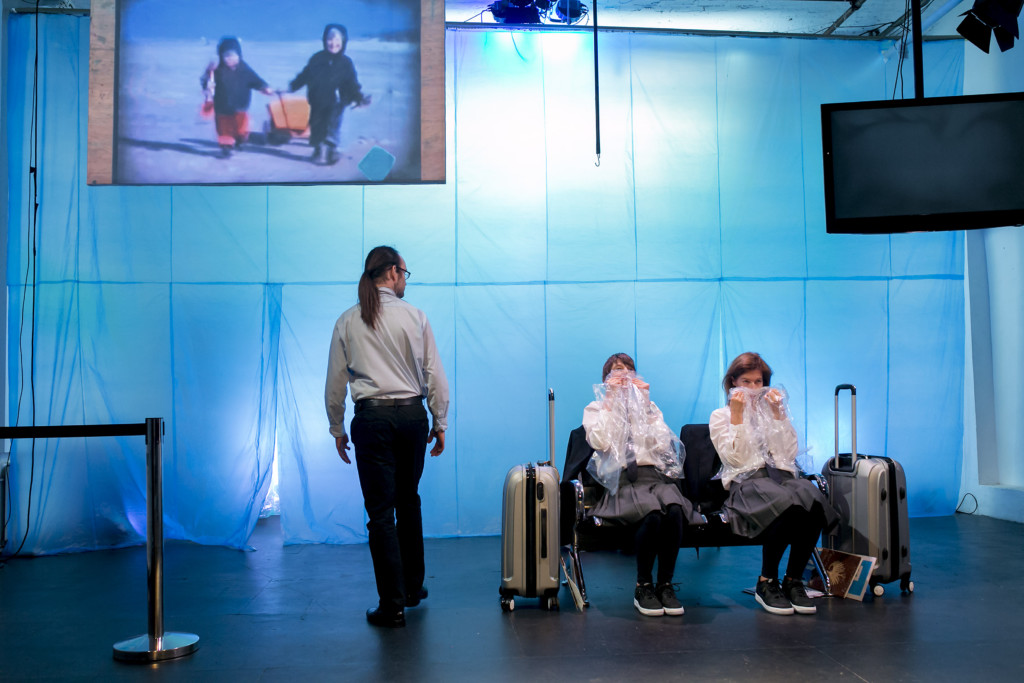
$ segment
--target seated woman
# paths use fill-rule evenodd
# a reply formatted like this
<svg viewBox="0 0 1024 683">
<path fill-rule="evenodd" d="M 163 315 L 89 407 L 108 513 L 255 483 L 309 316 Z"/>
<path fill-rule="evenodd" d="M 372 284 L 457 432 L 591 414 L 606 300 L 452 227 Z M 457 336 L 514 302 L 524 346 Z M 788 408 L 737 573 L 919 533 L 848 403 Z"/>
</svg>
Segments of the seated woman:
<svg viewBox="0 0 1024 683">
<path fill-rule="evenodd" d="M 795 462 L 798 449 L 797 433 L 786 413 L 785 396 L 780 389 L 770 387 L 772 370 L 757 353 L 746 352 L 733 360 L 722 382 L 729 404 L 712 412 L 709 422 L 710 435 L 723 464 L 720 478 L 729 495 L 724 505 L 732 531 L 762 544 L 762 566 L 755 592 L 756 601 L 767 611 L 774 614 L 816 613 L 815 604 L 807 595 L 800 578 L 822 531 L 836 524 L 837 515 L 819 489 L 811 482 L 798 476 L 799 470 Z M 784 578 L 780 586 L 778 579 L 778 568 L 787 545 L 790 550 Z"/>
<path fill-rule="evenodd" d="M 682 615 L 685 610 L 672 589 L 672 580 L 685 522 L 702 522 L 674 480 L 682 476 L 678 439 L 665 423 L 661 412 L 649 397 L 649 385 L 635 375 L 635 363 L 626 353 L 613 354 L 605 363 L 602 372 L 603 384 L 594 386 L 597 399 L 585 408 L 583 420 L 587 442 L 595 451 L 586 468 L 604 487 L 600 498 L 591 511 L 591 516 L 612 524 L 638 524 L 636 535 L 637 578 L 633 606 L 645 616 Z M 657 583 L 654 583 L 653 571 L 656 558 L 658 562 Z"/>
</svg>

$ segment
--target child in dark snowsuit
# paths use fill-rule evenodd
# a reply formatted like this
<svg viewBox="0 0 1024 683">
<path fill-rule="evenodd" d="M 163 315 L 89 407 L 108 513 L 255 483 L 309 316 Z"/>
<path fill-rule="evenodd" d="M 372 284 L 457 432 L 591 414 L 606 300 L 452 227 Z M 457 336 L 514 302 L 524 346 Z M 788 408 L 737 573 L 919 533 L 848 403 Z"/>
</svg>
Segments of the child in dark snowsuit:
<svg viewBox="0 0 1024 683">
<path fill-rule="evenodd" d="M 346 27 L 338 24 L 330 24 L 325 27 L 322 38 L 325 49 L 314 54 L 303 69 L 289 85 L 289 90 L 293 92 L 305 85 L 310 109 L 310 144 L 315 148 L 311 160 L 318 164 L 335 164 L 339 159 L 338 150 L 343 110 L 350 105 L 361 106 L 370 104 L 370 98 L 362 93 L 355 69 L 350 58 L 344 54 L 348 39 Z"/>
<path fill-rule="evenodd" d="M 258 90 L 268 95 L 273 94 L 267 83 L 257 75 L 241 57 L 240 42 L 236 37 L 223 37 L 217 48 L 220 63 L 215 65 L 211 63 L 199 80 L 205 92 L 213 91 L 213 104 L 218 142 L 221 148 L 220 157 L 229 157 L 233 148 L 239 148 L 249 137 L 249 119 L 247 111 L 251 101 L 251 90 Z"/>
</svg>

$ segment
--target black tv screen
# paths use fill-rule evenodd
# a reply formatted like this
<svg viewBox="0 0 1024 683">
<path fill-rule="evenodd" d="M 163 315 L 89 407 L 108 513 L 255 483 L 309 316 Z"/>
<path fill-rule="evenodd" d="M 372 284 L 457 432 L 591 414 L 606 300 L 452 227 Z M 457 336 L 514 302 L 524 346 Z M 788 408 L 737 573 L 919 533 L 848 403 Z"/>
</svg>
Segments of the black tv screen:
<svg viewBox="0 0 1024 683">
<path fill-rule="evenodd" d="M 985 228 L 1024 224 L 1024 93 L 827 104 L 821 106 L 827 232 L 869 234 Z"/>
</svg>

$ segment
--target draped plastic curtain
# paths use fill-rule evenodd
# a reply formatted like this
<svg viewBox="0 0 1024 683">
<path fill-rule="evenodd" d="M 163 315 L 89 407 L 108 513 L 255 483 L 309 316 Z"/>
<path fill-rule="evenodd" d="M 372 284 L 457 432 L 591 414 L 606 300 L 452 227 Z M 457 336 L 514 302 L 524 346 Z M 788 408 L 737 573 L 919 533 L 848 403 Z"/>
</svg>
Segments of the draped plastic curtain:
<svg viewBox="0 0 1024 683">
<path fill-rule="evenodd" d="M 243 547 L 257 519 L 277 453 L 283 530 L 287 542 L 360 542 L 366 537 L 356 470 L 338 461 L 321 401 L 328 341 L 334 318 L 354 302 L 363 256 L 377 243 L 397 246 L 414 274 L 405 297 L 431 319 L 453 391 L 446 453 L 428 461 L 421 486 L 427 535 L 498 534 L 503 473 L 514 463 L 547 458 L 547 387 L 556 393 L 556 463 L 610 352 L 634 355 L 670 425 L 704 421 L 724 400 L 720 379 L 728 360 L 745 349 L 762 352 L 787 390 L 810 461 L 818 469 L 833 449 L 832 388 L 847 381 L 859 387 L 858 450 L 897 457 L 906 467 L 912 515 L 948 514 L 955 506 L 962 454 L 963 306 L 962 233 L 833 237 L 824 233 L 819 103 L 890 98 L 897 73 L 890 43 L 609 33 L 601 35 L 601 158 L 595 165 L 592 45 L 588 32 L 447 31 L 447 184 L 431 186 L 353 187 L 85 187 L 88 21 L 40 15 L 39 221 L 32 233 L 29 167 L 34 16 L 13 15 L 7 37 L 10 171 L 8 302 L 9 423 L 30 424 L 33 390 L 36 424 L 139 422 L 150 415 L 165 417 L 165 532 L 168 537 Z M 144 532 L 144 443 L 128 437 L 13 444 L 11 536 L 33 554 L 137 543 Z M 926 94 L 959 95 L 964 61 L 960 40 L 925 44 Z M 843 445 L 850 436 L 844 406 Z"/>
</svg>

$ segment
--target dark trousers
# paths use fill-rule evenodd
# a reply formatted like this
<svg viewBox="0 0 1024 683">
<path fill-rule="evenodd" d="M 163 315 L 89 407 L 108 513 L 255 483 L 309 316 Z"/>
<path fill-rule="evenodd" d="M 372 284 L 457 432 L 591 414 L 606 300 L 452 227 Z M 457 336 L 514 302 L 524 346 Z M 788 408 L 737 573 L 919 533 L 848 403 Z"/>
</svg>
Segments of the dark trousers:
<svg viewBox="0 0 1024 683">
<path fill-rule="evenodd" d="M 341 104 L 334 104 L 311 106 L 309 123 L 310 133 L 309 141 L 311 145 L 316 146 L 326 143 L 330 146 L 337 148 L 340 144 L 340 131 L 344 109 Z"/>
<path fill-rule="evenodd" d="M 422 519 L 418 486 L 423 470 L 429 426 L 426 410 L 422 405 L 373 407 L 358 410 L 352 419 L 350 428 L 360 483 L 369 520 L 367 524 L 369 543 L 381 609 L 392 612 L 404 609 L 407 594 L 418 593 L 423 583 L 424 571 Z"/>
<path fill-rule="evenodd" d="M 778 568 L 786 548 L 790 546 L 790 554 L 787 562 L 786 575 L 794 579 L 800 579 L 814 549 L 825 523 L 824 515 L 816 503 L 811 511 L 797 506 L 790 507 L 756 538 L 762 542 L 762 566 L 761 575 L 766 578 L 778 578 Z"/>
<path fill-rule="evenodd" d="M 641 521 L 636 533 L 636 543 L 638 583 L 653 583 L 653 570 L 656 558 L 658 561 L 658 583 L 671 583 L 682 538 L 683 526 L 682 508 L 678 505 L 669 505 L 665 512 L 651 512 Z"/>
</svg>

